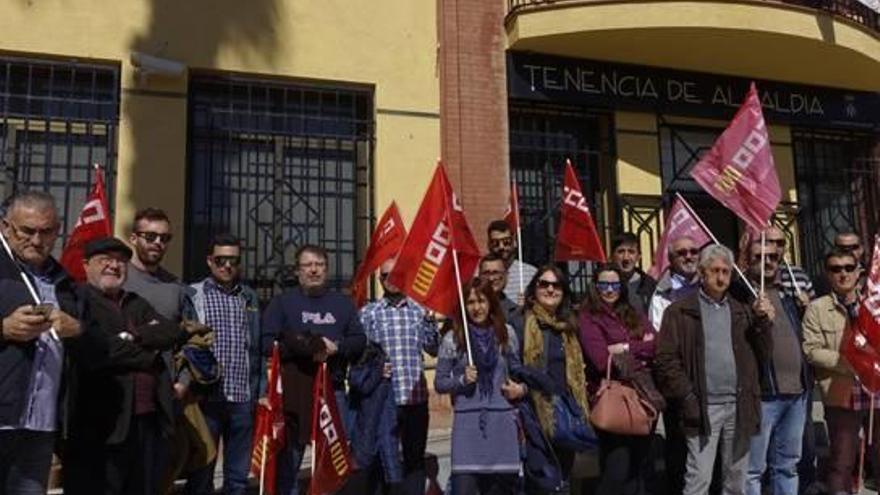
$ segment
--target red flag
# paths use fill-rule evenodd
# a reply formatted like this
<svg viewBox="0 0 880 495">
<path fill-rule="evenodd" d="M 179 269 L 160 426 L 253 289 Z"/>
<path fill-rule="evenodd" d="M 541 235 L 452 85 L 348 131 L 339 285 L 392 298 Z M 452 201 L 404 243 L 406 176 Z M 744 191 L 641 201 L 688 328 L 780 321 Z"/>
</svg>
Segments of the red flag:
<svg viewBox="0 0 880 495">
<path fill-rule="evenodd" d="M 573 167 L 570 160 L 566 160 L 566 165 L 560 223 L 556 244 L 555 255 L 555 261 L 586 260 L 605 262 L 606 258 L 593 220 L 586 199 L 583 195 Z"/>
<path fill-rule="evenodd" d="M 676 198 L 666 217 L 665 226 L 653 258 L 653 264 L 647 273 L 657 280 L 667 268 L 669 264 L 667 253 L 668 245 L 675 239 L 682 237 L 690 237 L 698 247 L 710 243 L 710 238 L 680 199 Z"/>
<path fill-rule="evenodd" d="M 268 371 L 267 401 L 258 402 L 254 424 L 253 447 L 251 459 L 250 473 L 264 484 L 266 494 L 275 495 L 276 466 L 277 454 L 284 445 L 284 418 L 282 406 L 282 392 L 280 376 L 280 357 L 277 342 L 273 349 Z"/>
<path fill-rule="evenodd" d="M 691 175 L 706 191 L 756 230 L 764 230 L 781 199 L 782 195 L 770 147 L 770 142 L 762 112 L 762 107 L 753 82 L 744 102 L 727 128 L 716 141 L 710 150 L 691 171 Z"/>
<path fill-rule="evenodd" d="M 368 250 L 352 281 L 352 296 L 357 306 L 363 306 L 366 300 L 366 281 L 370 274 L 374 272 L 383 263 L 398 252 L 406 236 L 406 231 L 396 204 L 393 200 L 377 224 L 376 228 L 372 235 Z"/>
<path fill-rule="evenodd" d="M 318 370 L 313 385 L 313 405 L 311 440 L 312 444 L 312 475 L 309 487 L 309 495 L 323 495 L 333 493 L 342 487 L 354 470 L 354 463 L 347 440 L 343 424 L 339 414 L 326 362 L 322 362 Z"/>
<path fill-rule="evenodd" d="M 60 263 L 75 281 L 81 282 L 86 280 L 83 263 L 85 245 L 92 240 L 112 235 L 108 206 L 105 191 L 103 170 L 96 165 L 96 177 L 95 182 L 83 207 L 73 230 L 70 234 L 61 256 Z"/>
<path fill-rule="evenodd" d="M 865 284 L 864 294 L 859 313 L 859 327 L 862 329 L 869 344 L 876 349 L 880 349 L 880 235 L 875 237 L 875 243 L 868 274 Z"/>
<path fill-rule="evenodd" d="M 510 201 L 506 211 L 504 219 L 514 233 L 516 232 L 520 223 L 519 213 L 518 194 L 516 183 L 514 181 L 511 185 Z"/>
<path fill-rule="evenodd" d="M 462 283 L 472 277 L 479 263 L 480 251 L 469 228 L 461 206 L 452 190 L 442 164 L 438 164 L 437 168 L 388 280 L 404 293 L 421 304 L 444 315 L 453 315 L 458 305 L 458 281 L 456 277 L 453 259 L 453 249 L 457 252 L 459 268 Z"/>
<path fill-rule="evenodd" d="M 880 353 L 876 350 L 880 349 L 880 235 L 875 240 L 874 250 L 870 269 L 865 288 L 865 293 L 860 304 L 858 317 L 855 323 L 844 336 L 842 344 L 842 353 L 855 371 L 863 386 L 872 393 L 880 393 Z"/>
</svg>

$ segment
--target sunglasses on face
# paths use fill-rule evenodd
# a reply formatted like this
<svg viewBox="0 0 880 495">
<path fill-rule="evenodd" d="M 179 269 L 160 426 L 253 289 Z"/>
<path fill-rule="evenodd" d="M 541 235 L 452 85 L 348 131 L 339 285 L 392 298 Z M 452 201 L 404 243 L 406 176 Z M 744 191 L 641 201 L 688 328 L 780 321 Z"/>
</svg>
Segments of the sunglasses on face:
<svg viewBox="0 0 880 495">
<path fill-rule="evenodd" d="M 848 252 L 852 252 L 858 249 L 859 249 L 860 245 L 858 244 L 836 244 L 835 247 L 843 251 Z"/>
<path fill-rule="evenodd" d="M 217 266 L 223 266 L 228 265 L 231 267 L 236 267 L 240 265 L 241 258 L 237 256 L 213 256 L 212 261 Z"/>
<path fill-rule="evenodd" d="M 172 234 L 168 233 L 161 234 L 154 232 L 145 232 L 135 232 L 135 235 L 143 239 L 148 243 L 155 243 L 157 240 L 163 244 L 168 244 L 172 238 Z"/>
<path fill-rule="evenodd" d="M 778 253 L 766 253 L 764 256 L 767 261 L 775 262 L 779 261 L 780 257 Z M 757 254 L 752 256 L 752 262 L 760 262 L 761 258 L 761 254 Z"/>
<path fill-rule="evenodd" d="M 675 251 L 676 256 L 680 257 L 691 256 L 695 256 L 699 255 L 700 250 L 696 248 L 692 248 L 688 249 L 682 249 Z"/>
<path fill-rule="evenodd" d="M 599 292 L 619 292 L 621 288 L 621 282 L 598 281 L 596 283 L 596 287 Z"/>
<path fill-rule="evenodd" d="M 513 245 L 513 241 L 512 237 L 506 237 L 508 238 L 494 239 L 489 240 L 489 245 L 492 247 L 508 247 Z"/>
<path fill-rule="evenodd" d="M 854 264 L 848 264 L 844 265 L 828 265 L 827 270 L 831 273 L 838 274 L 845 271 L 847 273 L 853 273 L 858 267 Z"/>
<path fill-rule="evenodd" d="M 536 286 L 540 289 L 548 289 L 552 287 L 556 290 L 562 290 L 562 284 L 557 281 L 552 281 L 541 279 L 539 279 Z"/>
</svg>

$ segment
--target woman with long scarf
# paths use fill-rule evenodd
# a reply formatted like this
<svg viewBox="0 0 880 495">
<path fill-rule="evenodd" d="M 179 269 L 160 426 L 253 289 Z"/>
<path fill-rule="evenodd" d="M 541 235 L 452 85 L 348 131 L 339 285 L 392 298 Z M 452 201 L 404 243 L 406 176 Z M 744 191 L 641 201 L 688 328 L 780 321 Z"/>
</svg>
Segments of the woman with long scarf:
<svg viewBox="0 0 880 495">
<path fill-rule="evenodd" d="M 580 311 L 580 335 L 587 366 L 588 388 L 591 403 L 596 400 L 601 379 L 606 376 L 609 355 L 625 354 L 625 359 L 614 358 L 617 365 L 625 362 L 624 368 L 630 376 L 622 376 L 620 367 L 612 364 L 612 378 L 625 379 L 630 378 L 637 372 L 644 372 L 644 376 L 649 377 L 655 350 L 655 331 L 649 321 L 630 304 L 627 293 L 627 286 L 619 269 L 613 265 L 605 265 L 596 270 L 592 284 Z M 646 482 L 651 475 L 651 436 L 621 435 L 597 429 L 599 444 L 600 481 L 596 489 L 596 495 L 616 494 L 627 495 L 640 495 L 646 493 Z"/>
<path fill-rule="evenodd" d="M 461 316 L 456 317 L 452 329 L 443 336 L 436 368 L 435 391 L 451 394 L 454 410 L 451 450 L 452 492 L 457 495 L 515 493 L 521 464 L 516 411 L 511 402 L 525 395 L 526 386 L 509 381 L 509 373 L 520 366 L 516 334 L 506 325 L 500 305 L 490 284 L 477 278 L 463 286 L 473 364 L 468 363 L 466 337 Z"/>
<path fill-rule="evenodd" d="M 557 266 L 549 264 L 540 268 L 528 285 L 525 296 L 525 314 L 523 328 L 517 330 L 523 343 L 522 358 L 523 366 L 516 376 L 528 385 L 531 403 L 545 437 L 553 440 L 555 431 L 553 399 L 556 395 L 570 394 L 585 418 L 589 417 L 583 356 L 577 335 L 577 326 L 571 300 L 571 290 L 566 276 Z M 562 484 L 553 493 L 566 492 L 576 453 L 551 442 L 552 455 L 561 472 Z"/>
</svg>

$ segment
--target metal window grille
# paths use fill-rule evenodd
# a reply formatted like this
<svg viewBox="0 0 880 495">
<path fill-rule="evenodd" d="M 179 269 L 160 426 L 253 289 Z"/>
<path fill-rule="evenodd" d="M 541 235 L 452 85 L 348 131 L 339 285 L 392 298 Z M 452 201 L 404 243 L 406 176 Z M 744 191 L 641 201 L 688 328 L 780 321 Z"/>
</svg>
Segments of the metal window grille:
<svg viewBox="0 0 880 495">
<path fill-rule="evenodd" d="M 225 231 L 243 239 L 242 261 L 245 278 L 258 289 L 264 301 L 292 282 L 292 252 L 304 243 L 322 245 L 329 253 L 331 286 L 342 287 L 349 282 L 369 232 L 371 212 L 371 151 L 374 129 L 372 92 L 368 90 L 308 85 L 226 76 L 196 76 L 191 80 L 189 95 L 189 124 L 188 215 L 185 271 L 190 280 L 207 275 L 204 260 L 211 236 Z"/>
<path fill-rule="evenodd" d="M 576 108 L 562 107 L 534 106 L 511 101 L 510 110 L 510 154 L 511 172 L 517 183 L 520 205 L 524 260 L 537 266 L 552 260 L 558 224 L 565 159 L 571 159 L 601 236 L 606 235 L 605 206 L 597 199 L 603 196 L 608 197 L 607 190 L 613 186 L 611 175 L 611 145 L 610 118 L 603 114 L 597 114 Z M 571 262 L 566 265 L 575 293 L 584 294 L 591 271 L 589 263 Z"/>
<path fill-rule="evenodd" d="M 804 266 L 815 278 L 823 273 L 822 264 L 824 255 L 833 245 L 834 236 L 839 232 L 861 232 L 869 247 L 872 234 L 877 232 L 878 221 L 877 172 L 876 159 L 871 159 L 871 147 L 877 137 L 852 133 L 795 129 L 792 134 L 796 177 L 798 188 L 798 198 L 801 208 L 798 215 L 802 244 L 804 248 Z"/>
<path fill-rule="evenodd" d="M 58 255 L 83 206 L 94 177 L 93 163 L 99 163 L 105 168 L 108 199 L 112 210 L 117 156 L 116 145 L 119 110 L 119 92 L 118 67 L 66 61 L 56 61 L 0 56 L 0 193 L 5 197 L 22 190 L 43 190 L 53 194 L 57 202 L 62 224 L 62 237 L 56 244 L 54 255 Z"/>
</svg>

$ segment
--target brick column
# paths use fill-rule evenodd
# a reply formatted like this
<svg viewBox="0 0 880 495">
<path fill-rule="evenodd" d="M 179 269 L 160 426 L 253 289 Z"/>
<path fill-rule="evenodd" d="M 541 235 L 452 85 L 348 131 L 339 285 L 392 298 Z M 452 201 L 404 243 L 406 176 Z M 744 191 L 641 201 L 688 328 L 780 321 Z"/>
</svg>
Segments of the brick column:
<svg viewBox="0 0 880 495">
<path fill-rule="evenodd" d="M 503 21 L 506 10 L 506 0 L 438 0 L 438 16 L 441 107 L 441 142 L 442 156 L 452 183 L 460 195 L 472 230 L 478 243 L 485 251 L 487 223 L 503 215 L 508 200 L 509 188 L 509 159 L 505 48 L 506 34 Z"/>
</svg>

